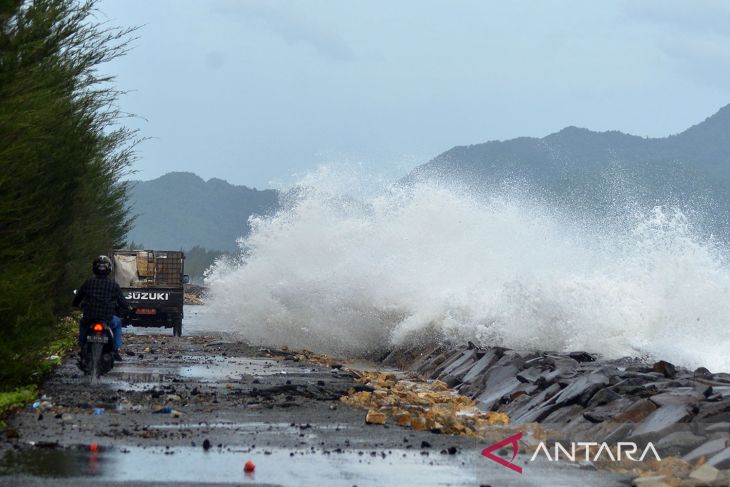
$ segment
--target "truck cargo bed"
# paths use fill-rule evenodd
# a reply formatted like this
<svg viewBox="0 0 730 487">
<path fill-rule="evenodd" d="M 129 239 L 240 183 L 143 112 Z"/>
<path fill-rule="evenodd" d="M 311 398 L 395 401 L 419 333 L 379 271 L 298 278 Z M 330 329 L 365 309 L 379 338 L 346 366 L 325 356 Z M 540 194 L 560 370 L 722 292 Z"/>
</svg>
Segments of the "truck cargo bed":
<svg viewBox="0 0 730 487">
<path fill-rule="evenodd" d="M 136 326 L 173 328 L 175 335 L 181 335 L 184 298 L 184 253 L 180 251 L 140 250 L 120 250 L 112 252 L 114 279 L 120 286 L 127 301 L 133 310 L 127 321 Z"/>
</svg>

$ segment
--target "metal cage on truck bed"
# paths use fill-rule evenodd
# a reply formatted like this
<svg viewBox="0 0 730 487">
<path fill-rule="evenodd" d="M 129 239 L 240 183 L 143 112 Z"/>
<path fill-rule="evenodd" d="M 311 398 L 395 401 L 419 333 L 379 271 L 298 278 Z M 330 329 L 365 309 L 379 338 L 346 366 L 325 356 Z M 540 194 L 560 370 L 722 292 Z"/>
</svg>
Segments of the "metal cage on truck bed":
<svg viewBox="0 0 730 487">
<path fill-rule="evenodd" d="M 137 251 L 113 251 L 114 269 L 114 277 L 117 283 L 123 288 L 177 288 L 183 285 L 184 259 L 184 253 L 180 251 L 164 251 L 141 250 Z"/>
<path fill-rule="evenodd" d="M 113 261 L 113 277 L 122 289 L 126 299 L 132 308 L 132 313 L 127 321 L 136 326 L 173 328 L 174 335 L 179 336 L 182 330 L 185 279 L 184 270 L 185 254 L 179 251 L 137 250 L 118 250 L 111 253 Z"/>
</svg>

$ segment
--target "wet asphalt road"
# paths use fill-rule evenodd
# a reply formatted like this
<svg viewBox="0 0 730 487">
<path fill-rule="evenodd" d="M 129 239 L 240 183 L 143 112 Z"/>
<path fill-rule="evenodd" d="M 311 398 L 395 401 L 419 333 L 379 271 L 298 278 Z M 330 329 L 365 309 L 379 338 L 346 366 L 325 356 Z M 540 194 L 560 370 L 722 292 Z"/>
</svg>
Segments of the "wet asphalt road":
<svg viewBox="0 0 730 487">
<path fill-rule="evenodd" d="M 240 485 L 333 486 L 439 485 L 470 486 L 478 485 L 601 486 L 625 485 L 626 480 L 572 465 L 527 462 L 521 456 L 514 462 L 526 465 L 522 476 L 481 457 L 479 453 L 486 445 L 473 440 L 389 426 L 365 425 L 365 411 L 348 408 L 337 400 L 354 384 L 348 372 L 289 360 L 275 361 L 265 352 L 218 333 L 205 316 L 205 307 L 187 307 L 184 337 L 172 338 L 170 330 L 125 330 L 125 350 L 133 352 L 93 389 L 71 359 L 59 368 L 40 391 L 48 397 L 42 408 L 24 410 L 9 421 L 0 446 L 0 485 Z M 249 459 L 257 465 L 254 473 L 246 473 L 242 468 Z"/>
</svg>

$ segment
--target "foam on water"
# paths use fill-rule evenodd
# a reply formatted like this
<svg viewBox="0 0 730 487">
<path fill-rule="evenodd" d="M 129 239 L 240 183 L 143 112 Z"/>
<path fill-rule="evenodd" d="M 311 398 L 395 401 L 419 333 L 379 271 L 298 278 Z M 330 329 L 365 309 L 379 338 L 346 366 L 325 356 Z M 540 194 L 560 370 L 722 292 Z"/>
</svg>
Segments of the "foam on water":
<svg viewBox="0 0 730 487">
<path fill-rule="evenodd" d="M 586 350 L 610 357 L 639 356 L 664 359 L 687 366 L 706 366 L 713 370 L 730 370 L 730 273 L 725 246 L 699 236 L 683 212 L 660 206 L 646 211 L 623 210 L 608 218 L 587 217 L 580 209 L 561 210 L 521 191 L 499 190 L 480 197 L 437 184 L 423 183 L 407 188 L 392 186 L 373 196 L 357 199 L 344 197 L 309 186 L 291 191 L 287 207 L 272 217 L 253 219 L 251 235 L 240 242 L 242 251 L 238 258 L 219 262 L 208 273 L 211 315 L 255 344 L 297 347 L 353 356 L 379 353 L 394 345 L 416 340 L 470 340 L 486 345 L 561 351 Z"/>
</svg>

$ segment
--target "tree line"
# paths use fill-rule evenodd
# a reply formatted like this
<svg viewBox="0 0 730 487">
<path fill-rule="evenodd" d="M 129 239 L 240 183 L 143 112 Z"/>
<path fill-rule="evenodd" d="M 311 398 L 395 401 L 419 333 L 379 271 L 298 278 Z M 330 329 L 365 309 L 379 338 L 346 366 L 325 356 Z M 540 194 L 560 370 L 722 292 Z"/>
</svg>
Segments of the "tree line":
<svg viewBox="0 0 730 487">
<path fill-rule="evenodd" d="M 108 27 L 96 19 L 93 1 L 61 0 L 0 0 L 0 385 L 9 386 L 26 381 L 40 357 L 45 343 L 53 338 L 58 317 L 68 313 L 73 289 L 90 274 L 92 258 L 104 250 L 122 246 L 132 221 L 127 203 L 127 186 L 123 179 L 133 160 L 137 134 L 123 126 L 124 115 L 116 105 L 120 93 L 113 85 L 113 77 L 102 72 L 101 65 L 126 52 L 133 30 Z"/>
</svg>

